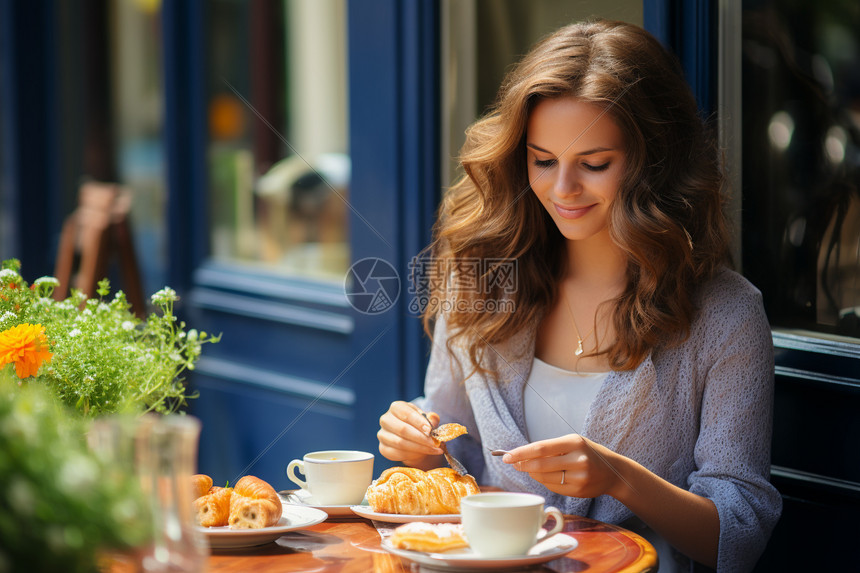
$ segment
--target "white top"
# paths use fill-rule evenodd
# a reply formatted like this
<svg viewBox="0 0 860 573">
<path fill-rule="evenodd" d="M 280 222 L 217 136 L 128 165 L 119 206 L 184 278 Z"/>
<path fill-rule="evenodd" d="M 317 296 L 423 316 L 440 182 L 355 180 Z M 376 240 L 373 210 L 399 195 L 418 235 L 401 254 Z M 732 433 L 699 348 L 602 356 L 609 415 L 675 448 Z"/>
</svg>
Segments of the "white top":
<svg viewBox="0 0 860 573">
<path fill-rule="evenodd" d="M 528 441 L 534 441 L 558 437 L 570 433 L 579 433 L 584 426 L 588 411 L 597 394 L 599 389 L 610 372 L 580 373 L 570 371 L 548 364 L 535 357 L 524 391 L 523 398 Z M 655 548 L 658 554 L 661 573 L 675 573 L 683 570 L 683 566 L 678 564 L 674 558 L 675 550 L 659 535 L 635 516 L 620 524 L 624 527 L 646 538 Z"/>
<path fill-rule="evenodd" d="M 698 288 L 693 301 L 697 309 L 685 340 L 677 345 L 656 347 L 635 369 L 611 371 L 592 404 L 581 435 L 645 466 L 674 485 L 712 500 L 719 514 L 720 530 L 717 573 L 745 573 L 753 570 L 780 516 L 783 498 L 770 481 L 771 440 L 773 417 L 774 371 L 773 337 L 759 292 L 739 274 L 724 269 Z M 481 356 L 483 371 L 472 369 L 467 343 L 451 338 L 445 314 L 437 318 L 423 396 L 414 402 L 424 410 L 436 412 L 445 422 L 458 422 L 469 428 L 469 434 L 448 443 L 449 452 L 466 466 L 478 482 L 506 490 L 536 493 L 564 512 L 619 524 L 632 516 L 631 510 L 607 494 L 592 498 L 577 498 L 554 493 L 528 475 L 489 453 L 485 446 L 509 450 L 527 443 L 523 390 L 534 362 L 534 347 L 540 316 Z"/>
<path fill-rule="evenodd" d="M 572 433 L 580 433 L 583 429 L 586 416 L 590 407 L 609 372 L 582 373 L 570 371 L 550 365 L 535 357 L 528 379 L 523 390 L 523 398 L 527 435 L 529 442 L 553 438 Z"/>
</svg>

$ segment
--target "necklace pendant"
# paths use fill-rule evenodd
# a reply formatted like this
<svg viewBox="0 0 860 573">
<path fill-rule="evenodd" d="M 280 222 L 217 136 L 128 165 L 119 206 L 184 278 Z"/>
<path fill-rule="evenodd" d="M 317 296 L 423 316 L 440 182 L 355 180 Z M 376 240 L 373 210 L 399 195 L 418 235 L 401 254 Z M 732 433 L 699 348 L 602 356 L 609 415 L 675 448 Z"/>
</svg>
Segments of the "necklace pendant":
<svg viewBox="0 0 860 573">
<path fill-rule="evenodd" d="M 584 352 L 582 344 L 583 343 L 582 339 L 578 339 L 578 345 L 575 351 L 575 356 L 579 356 L 580 355 Z"/>
</svg>

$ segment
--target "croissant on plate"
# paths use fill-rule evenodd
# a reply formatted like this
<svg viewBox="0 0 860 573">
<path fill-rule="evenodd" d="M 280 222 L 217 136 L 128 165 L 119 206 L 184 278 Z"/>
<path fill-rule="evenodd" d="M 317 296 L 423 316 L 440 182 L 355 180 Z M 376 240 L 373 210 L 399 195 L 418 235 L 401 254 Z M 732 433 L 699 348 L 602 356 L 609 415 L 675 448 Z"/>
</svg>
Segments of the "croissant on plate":
<svg viewBox="0 0 860 573">
<path fill-rule="evenodd" d="M 214 486 L 209 489 L 208 493 L 195 499 L 193 503 L 197 523 L 205 527 L 215 527 L 228 525 L 228 520 L 230 513 L 230 505 L 233 488 L 225 488 Z"/>
<path fill-rule="evenodd" d="M 229 522 L 230 529 L 257 529 L 272 526 L 278 523 L 282 514 L 282 505 L 280 499 L 272 486 L 263 480 L 254 476 L 246 475 L 235 484 L 230 501 Z"/>
<path fill-rule="evenodd" d="M 426 552 L 444 552 L 469 546 L 465 538 L 461 524 L 445 523 L 434 524 L 419 522 L 409 522 L 394 529 L 389 539 L 393 547 L 401 549 Z"/>
<path fill-rule="evenodd" d="M 470 475 L 461 476 L 451 468 L 447 467 L 432 469 L 426 472 L 417 468 L 403 467 L 394 467 L 384 470 L 379 478 L 372 483 L 367 490 L 366 497 L 373 511 L 383 513 L 418 515 L 450 514 L 459 513 L 460 499 L 464 496 L 480 492 L 475 479 Z"/>
<path fill-rule="evenodd" d="M 207 494 L 213 485 L 213 481 L 210 476 L 203 474 L 197 474 L 192 476 L 192 499 L 196 500 L 196 499 Z"/>
</svg>

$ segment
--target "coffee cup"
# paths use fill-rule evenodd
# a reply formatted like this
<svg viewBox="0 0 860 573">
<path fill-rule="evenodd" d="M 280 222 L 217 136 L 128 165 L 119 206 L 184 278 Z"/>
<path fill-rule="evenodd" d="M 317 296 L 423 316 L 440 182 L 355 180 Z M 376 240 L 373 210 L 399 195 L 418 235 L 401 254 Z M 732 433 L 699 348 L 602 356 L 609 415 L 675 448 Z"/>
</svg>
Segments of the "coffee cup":
<svg viewBox="0 0 860 573">
<path fill-rule="evenodd" d="M 461 499 L 460 506 L 463 529 L 470 546 L 475 553 L 484 557 L 500 557 L 524 555 L 541 539 L 559 532 L 563 528 L 564 520 L 560 511 L 553 507 L 544 508 L 545 499 L 539 495 L 510 492 L 492 492 L 469 495 Z M 554 518 L 555 524 L 549 531 L 541 528 L 550 516 Z"/>
<path fill-rule="evenodd" d="M 363 501 L 367 488 L 372 483 L 374 455 L 368 452 L 352 450 L 326 450 L 305 454 L 301 460 L 295 459 L 288 464 L 286 474 L 289 479 L 311 494 L 310 502 L 320 505 L 350 505 L 359 504 Z M 305 475 L 305 480 L 298 477 L 297 471 Z"/>
</svg>

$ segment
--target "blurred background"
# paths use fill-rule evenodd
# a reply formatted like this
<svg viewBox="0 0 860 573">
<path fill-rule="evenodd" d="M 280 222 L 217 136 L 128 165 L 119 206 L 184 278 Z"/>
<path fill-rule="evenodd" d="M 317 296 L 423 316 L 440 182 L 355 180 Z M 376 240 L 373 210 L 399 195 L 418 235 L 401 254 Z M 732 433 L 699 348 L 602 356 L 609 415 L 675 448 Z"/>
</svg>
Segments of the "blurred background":
<svg viewBox="0 0 860 573">
<path fill-rule="evenodd" d="M 59 272 L 62 263 L 79 263 L 95 248 L 115 286 L 149 295 L 168 283 L 182 296 L 178 311 L 191 327 L 224 334 L 221 343 L 207 348 L 189 383 L 201 393 L 188 410 L 203 421 L 199 468 L 222 482 L 252 472 L 282 489 L 292 487 L 283 473 L 288 461 L 316 448 L 360 448 L 375 452 L 378 418 L 391 401 L 420 395 L 428 348 L 407 292 L 410 262 L 427 243 L 441 191 L 459 176 L 456 159 L 465 128 L 490 106 L 506 69 L 540 37 L 571 21 L 600 16 L 642 24 L 678 55 L 704 115 L 718 126 L 732 185 L 726 194 L 733 223 L 735 266 L 762 290 L 778 352 L 773 478 L 785 497 L 786 509 L 761 570 L 783 565 L 787 548 L 808 541 L 808 522 L 830 524 L 830 545 L 843 544 L 860 502 L 860 244 L 860 4 L 853 0 L 689 0 L 124 0 L 0 0 L 0 256 L 21 258 L 26 279 Z M 77 244 L 73 261 L 62 251 L 64 223 L 86 202 L 82 190 L 92 183 L 108 183 L 113 191 L 103 208 L 128 231 L 99 245 Z M 356 311 L 344 293 L 375 287 L 348 269 L 366 258 L 388 262 L 400 277 L 400 297 L 381 312 Z M 377 456 L 376 474 L 387 464 Z"/>
</svg>

